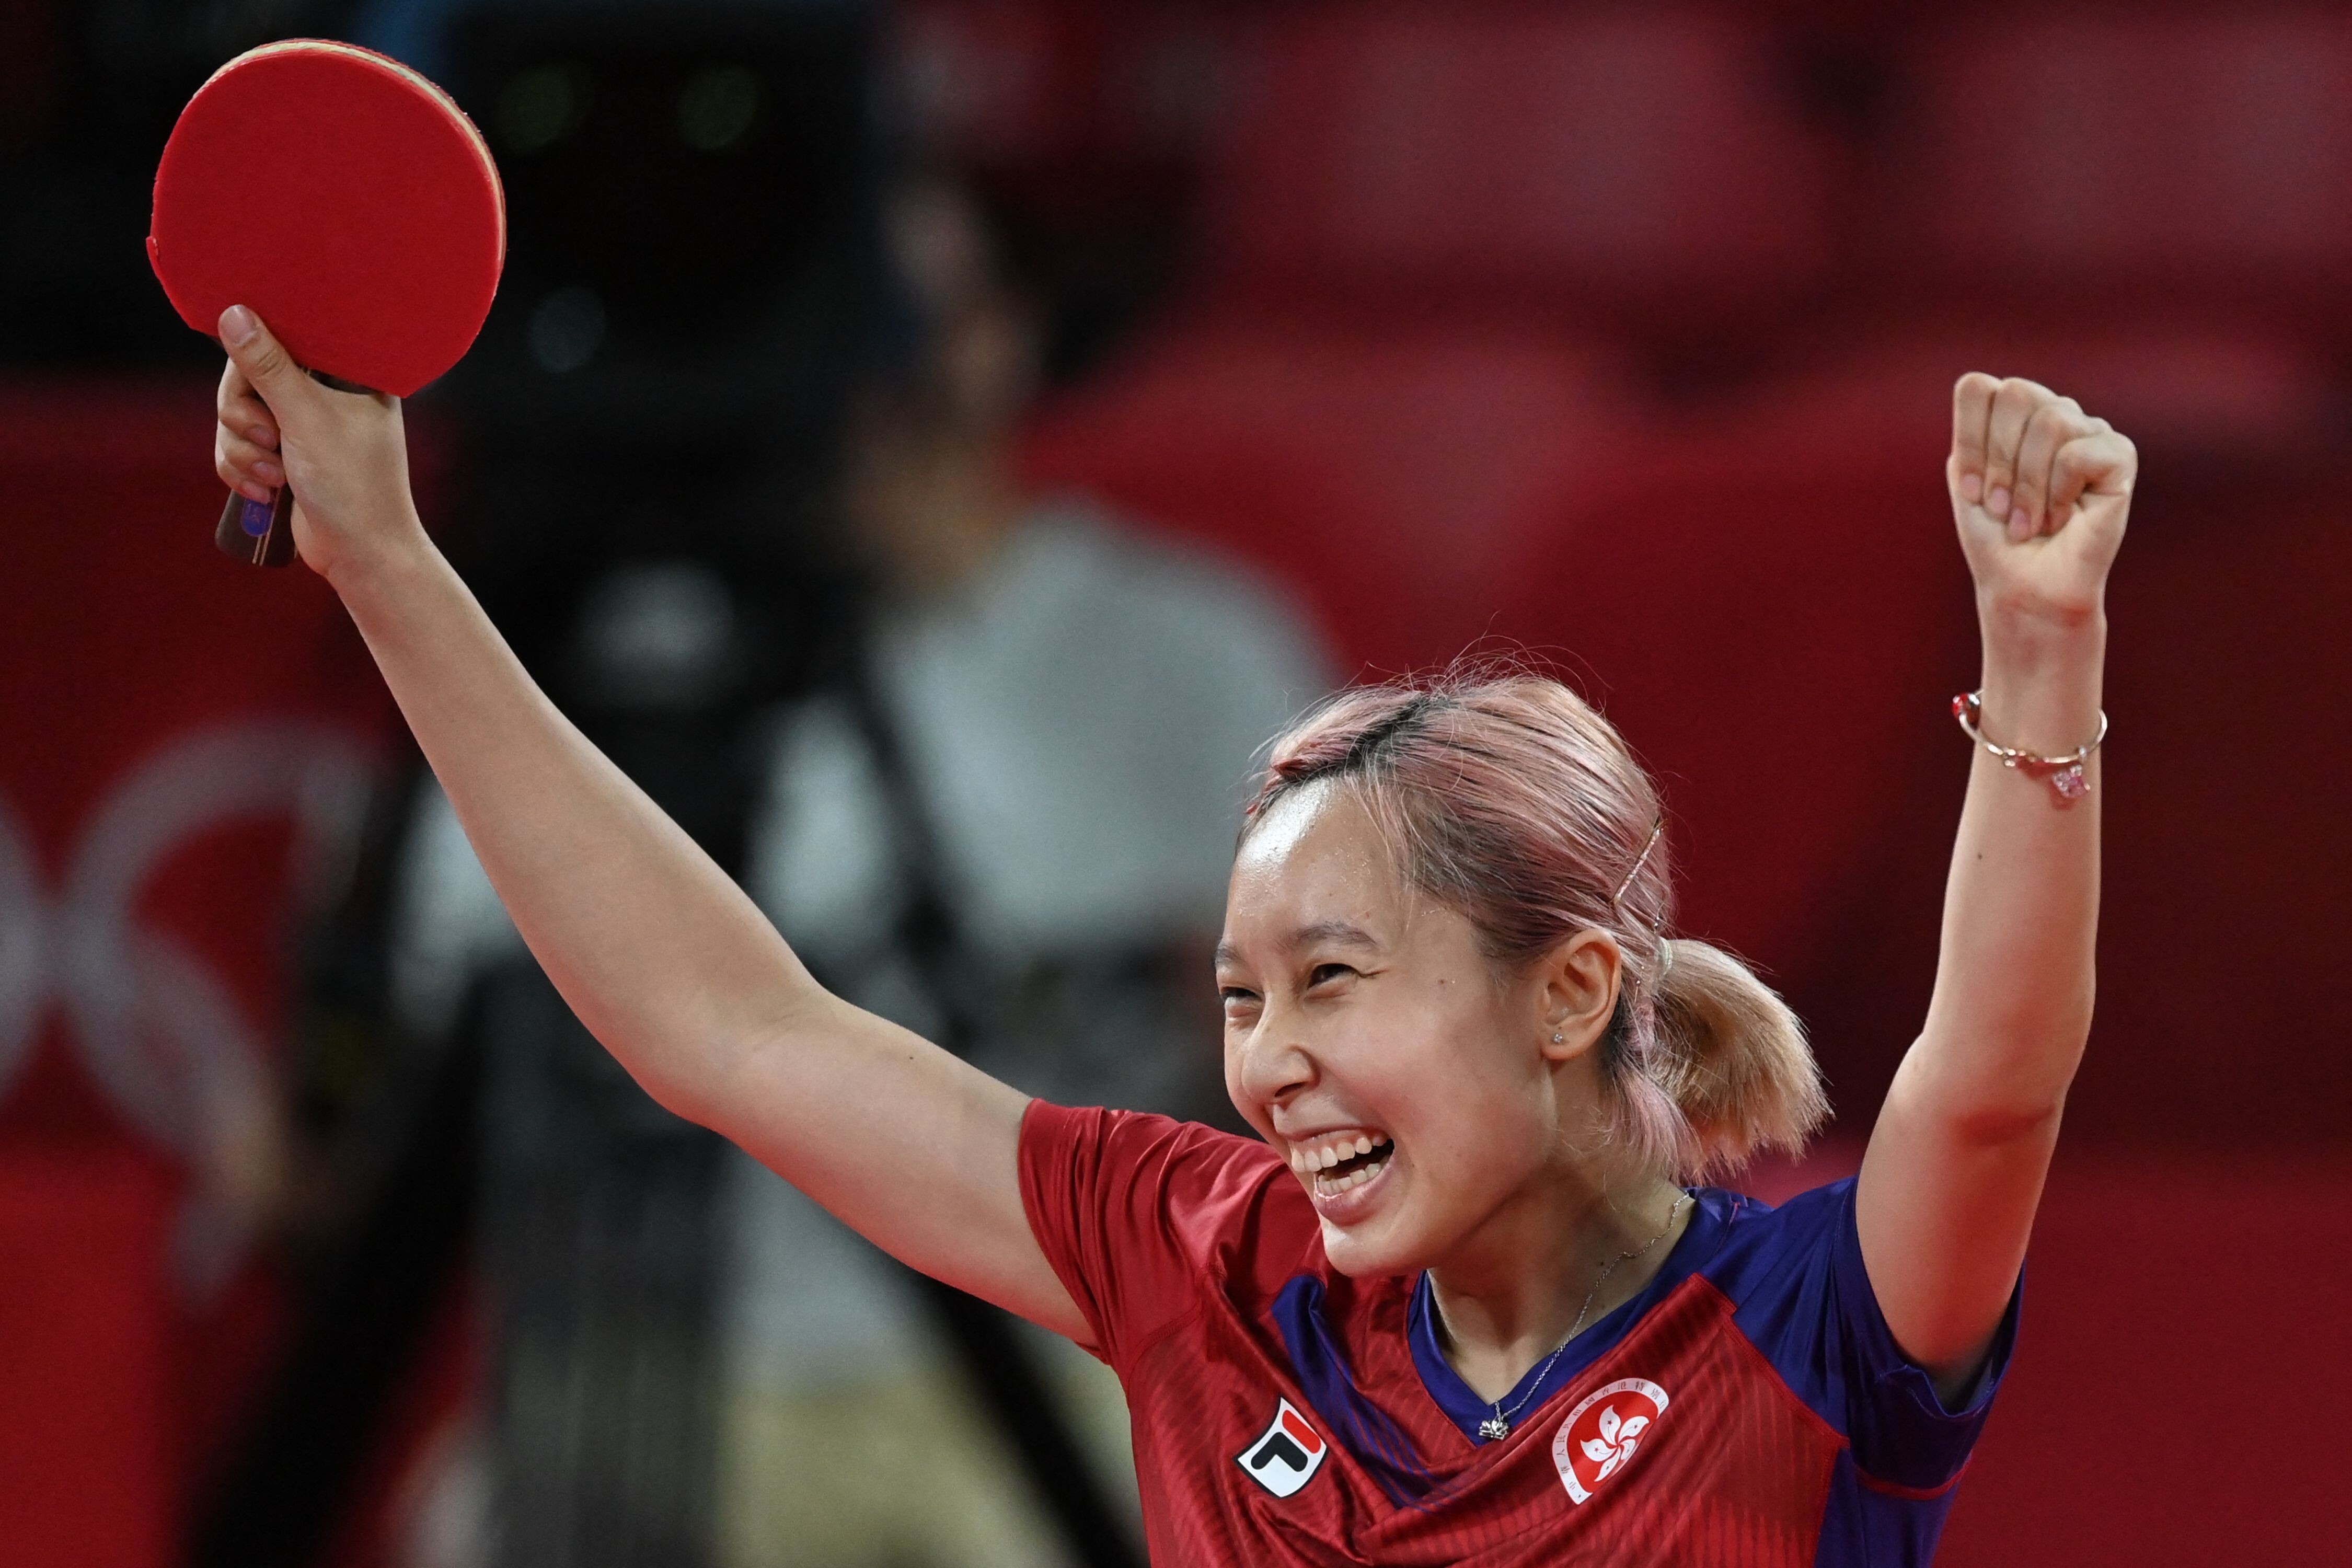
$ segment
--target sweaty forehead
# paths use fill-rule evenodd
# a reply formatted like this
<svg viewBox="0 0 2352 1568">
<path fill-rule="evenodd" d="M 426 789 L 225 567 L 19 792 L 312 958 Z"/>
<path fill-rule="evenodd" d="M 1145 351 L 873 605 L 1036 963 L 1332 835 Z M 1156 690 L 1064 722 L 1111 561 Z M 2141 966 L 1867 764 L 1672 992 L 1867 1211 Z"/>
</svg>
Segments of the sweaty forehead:
<svg viewBox="0 0 2352 1568">
<path fill-rule="evenodd" d="M 1286 929 L 1342 920 L 1374 931 L 1403 916 L 1408 899 L 1386 842 L 1367 809 L 1349 789 L 1319 782 L 1278 799 L 1254 826 L 1237 851 L 1228 891 L 1228 938 L 1240 939 L 1271 922 Z"/>
<path fill-rule="evenodd" d="M 1236 850 L 1235 867 L 1277 864 L 1291 858 L 1341 794 L 1330 781 L 1316 781 L 1280 795 L 1250 823 Z"/>
</svg>

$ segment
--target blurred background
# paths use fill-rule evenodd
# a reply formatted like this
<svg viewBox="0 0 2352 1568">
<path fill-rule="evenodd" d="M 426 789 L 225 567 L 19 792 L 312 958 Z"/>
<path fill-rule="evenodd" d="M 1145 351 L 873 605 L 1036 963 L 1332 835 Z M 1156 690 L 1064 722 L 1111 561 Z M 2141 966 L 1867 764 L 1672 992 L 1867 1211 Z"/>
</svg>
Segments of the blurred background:
<svg viewBox="0 0 2352 1568">
<path fill-rule="evenodd" d="M 1681 923 L 1755 958 L 1811 1022 L 1841 1115 L 1812 1160 L 1748 1178 L 1778 1194 L 1850 1170 L 1931 982 L 1941 878 L 1967 765 L 1945 701 L 1974 679 L 1972 608 L 1940 481 L 1952 379 L 1979 367 L 2067 390 L 2139 441 L 2145 475 L 2114 591 L 2100 1015 L 2036 1237 L 2022 1347 L 1947 1534 L 1944 1563 L 2277 1563 L 2343 1558 L 2332 1453 L 2352 1384 L 2352 973 L 2350 745 L 2352 563 L 2352 19 L 2330 5 L 1322 3 L 1301 0 L 913 0 L 893 5 L 621 0 L 5 0 L 0 21 L 0 1560 L 26 1568 L 1135 1563 L 1139 1536 L 1118 1388 L 1084 1355 L 892 1266 L 723 1145 L 652 1107 L 573 1024 L 518 942 L 328 592 L 213 553 L 209 344 L 173 316 L 142 252 L 152 168 L 179 107 L 222 60 L 276 37 L 339 36 L 387 50 L 446 84 L 488 137 L 508 184 L 511 251 L 498 305 L 469 359 L 408 408 L 425 516 L 551 693 L 749 888 L 829 983 L 1042 1095 L 1225 1120 L 1205 958 L 1252 750 L 1331 685 L 1489 648 L 1532 648 L 1601 704 L 1663 778 L 1685 870 Z"/>
</svg>

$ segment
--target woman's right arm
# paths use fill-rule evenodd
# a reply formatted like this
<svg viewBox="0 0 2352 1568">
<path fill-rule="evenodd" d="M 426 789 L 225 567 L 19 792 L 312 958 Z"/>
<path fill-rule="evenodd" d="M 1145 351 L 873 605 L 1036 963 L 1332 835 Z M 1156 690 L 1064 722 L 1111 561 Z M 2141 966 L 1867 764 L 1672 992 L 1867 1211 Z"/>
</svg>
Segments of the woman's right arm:
<svg viewBox="0 0 2352 1568">
<path fill-rule="evenodd" d="M 422 528 L 410 498 L 398 403 L 326 389 L 307 376 L 241 307 L 221 321 L 232 361 L 221 386 L 216 467 L 231 487 L 256 497 L 289 479 L 299 499 L 293 528 L 299 552 L 340 594 L 520 931 L 569 1005 L 657 1102 L 731 1139 L 862 1234 L 908 1264 L 1083 1342 L 1087 1327 L 1033 1237 L 1020 1195 L 1016 1159 L 1025 1097 L 920 1038 L 824 992 L 741 889 L 547 701 Z"/>
</svg>

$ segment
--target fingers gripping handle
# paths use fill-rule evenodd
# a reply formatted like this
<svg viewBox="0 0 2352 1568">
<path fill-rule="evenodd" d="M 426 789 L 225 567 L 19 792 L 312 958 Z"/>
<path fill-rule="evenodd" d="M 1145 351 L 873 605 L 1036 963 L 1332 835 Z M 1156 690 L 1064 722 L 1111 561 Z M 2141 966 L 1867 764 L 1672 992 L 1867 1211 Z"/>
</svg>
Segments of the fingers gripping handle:
<svg viewBox="0 0 2352 1568">
<path fill-rule="evenodd" d="M 226 554 L 263 567 L 286 567 L 296 559 L 292 523 L 293 497 L 290 487 L 279 486 L 268 502 L 256 501 L 231 490 L 215 530 L 215 545 Z"/>
<path fill-rule="evenodd" d="M 298 559 L 291 519 L 295 501 L 290 485 L 279 485 L 267 502 L 253 500 L 232 489 L 215 528 L 215 544 L 224 553 L 260 567 L 283 568 Z M 364 395 L 374 395 L 368 387 L 312 369 L 302 374 L 331 390 Z"/>
</svg>

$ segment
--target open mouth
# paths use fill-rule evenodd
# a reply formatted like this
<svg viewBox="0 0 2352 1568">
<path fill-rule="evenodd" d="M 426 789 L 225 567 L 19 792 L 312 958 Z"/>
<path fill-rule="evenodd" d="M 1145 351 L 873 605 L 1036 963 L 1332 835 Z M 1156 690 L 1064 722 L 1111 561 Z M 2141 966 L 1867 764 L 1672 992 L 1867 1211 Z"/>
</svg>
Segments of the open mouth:
<svg viewBox="0 0 2352 1568">
<path fill-rule="evenodd" d="M 1367 1131 L 1349 1136 L 1325 1140 L 1293 1150 L 1290 1161 L 1295 1171 L 1310 1179 L 1313 1191 L 1319 1196 L 1332 1197 L 1371 1181 L 1379 1174 L 1394 1151 L 1393 1142 L 1384 1134 Z"/>
</svg>

